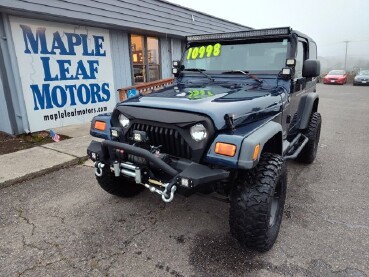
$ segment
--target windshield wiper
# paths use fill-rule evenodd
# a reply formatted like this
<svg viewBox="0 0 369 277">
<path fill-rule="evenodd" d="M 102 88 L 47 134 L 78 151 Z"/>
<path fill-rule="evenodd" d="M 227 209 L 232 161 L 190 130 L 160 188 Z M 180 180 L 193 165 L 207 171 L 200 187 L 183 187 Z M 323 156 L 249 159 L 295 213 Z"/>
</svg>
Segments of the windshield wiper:
<svg viewBox="0 0 369 277">
<path fill-rule="evenodd" d="M 205 71 L 206 71 L 205 69 L 193 68 L 186 68 L 181 71 L 187 71 L 198 72 L 205 76 L 207 78 L 211 81 L 214 82 L 214 78 L 213 78 L 204 72 Z"/>
<path fill-rule="evenodd" d="M 262 83 L 262 80 L 258 79 L 255 75 L 250 74 L 248 71 L 238 70 L 231 70 L 229 71 L 225 71 L 221 73 L 223 74 L 227 74 L 240 73 L 258 82 L 258 83 Z"/>
</svg>

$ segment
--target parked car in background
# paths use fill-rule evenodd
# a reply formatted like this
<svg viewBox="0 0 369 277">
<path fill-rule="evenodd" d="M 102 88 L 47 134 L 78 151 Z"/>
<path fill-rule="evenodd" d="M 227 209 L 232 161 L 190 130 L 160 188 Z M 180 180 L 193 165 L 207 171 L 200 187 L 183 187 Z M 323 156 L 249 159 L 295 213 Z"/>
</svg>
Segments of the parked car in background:
<svg viewBox="0 0 369 277">
<path fill-rule="evenodd" d="M 369 85 L 369 70 L 362 70 L 354 77 L 353 84 L 354 86 L 359 85 Z"/>
<path fill-rule="evenodd" d="M 344 71 L 346 70 L 331 70 L 323 79 L 323 83 L 326 84 L 342 84 L 340 85 L 346 84 L 347 80 L 347 76 L 348 74 Z"/>
</svg>

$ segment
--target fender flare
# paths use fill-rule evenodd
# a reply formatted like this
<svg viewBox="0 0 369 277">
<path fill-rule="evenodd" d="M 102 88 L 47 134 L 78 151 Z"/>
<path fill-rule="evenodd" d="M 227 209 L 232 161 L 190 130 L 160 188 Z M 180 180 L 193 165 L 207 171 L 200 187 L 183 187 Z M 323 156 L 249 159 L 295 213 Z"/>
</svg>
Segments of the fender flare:
<svg viewBox="0 0 369 277">
<path fill-rule="evenodd" d="M 319 96 L 317 93 L 313 92 L 310 93 L 309 92 L 305 98 L 305 102 L 304 107 L 302 111 L 301 119 L 299 129 L 306 129 L 308 126 L 310 120 L 311 114 L 314 108 L 314 104 L 318 98 L 318 102 L 319 100 Z"/>
<path fill-rule="evenodd" d="M 95 115 L 91 121 L 90 130 L 90 134 L 91 136 L 103 139 L 111 140 L 111 132 L 110 134 L 111 125 L 110 121 L 111 117 L 111 113 L 108 113 L 104 114 Z M 95 129 L 94 126 L 96 121 L 100 121 L 105 122 L 106 126 L 106 129 L 103 131 Z"/>
<path fill-rule="evenodd" d="M 280 133 L 282 137 L 282 126 L 278 122 L 270 121 L 245 138 L 242 143 L 241 148 L 240 155 L 238 161 L 238 168 L 243 169 L 250 169 L 254 167 L 258 162 L 260 158 L 260 154 L 261 154 L 264 147 L 267 142 L 276 135 Z M 256 160 L 253 159 L 254 149 L 260 143 L 260 149 Z M 282 153 L 283 147 L 283 143 L 281 143 L 280 148 L 280 153 Z"/>
</svg>

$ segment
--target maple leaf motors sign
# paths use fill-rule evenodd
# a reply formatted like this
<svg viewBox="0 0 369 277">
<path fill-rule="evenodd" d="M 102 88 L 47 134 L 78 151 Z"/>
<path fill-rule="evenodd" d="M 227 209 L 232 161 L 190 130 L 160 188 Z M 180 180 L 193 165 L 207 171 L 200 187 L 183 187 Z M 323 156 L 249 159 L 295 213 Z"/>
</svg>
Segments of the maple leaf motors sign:
<svg viewBox="0 0 369 277">
<path fill-rule="evenodd" d="M 57 127 L 88 122 L 97 114 L 112 111 L 116 103 L 113 84 L 113 73 L 111 57 L 109 31 L 103 29 L 65 24 L 15 17 L 10 17 L 11 29 L 22 85 L 23 93 L 31 132 Z"/>
</svg>

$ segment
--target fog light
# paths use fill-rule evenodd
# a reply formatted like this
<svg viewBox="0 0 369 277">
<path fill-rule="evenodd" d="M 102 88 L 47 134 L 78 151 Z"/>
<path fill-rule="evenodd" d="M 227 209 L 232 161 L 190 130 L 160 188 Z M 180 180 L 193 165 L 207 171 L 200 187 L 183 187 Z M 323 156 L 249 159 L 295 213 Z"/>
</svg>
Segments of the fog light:
<svg viewBox="0 0 369 277">
<path fill-rule="evenodd" d="M 181 185 L 185 187 L 189 187 L 190 186 L 190 182 L 189 179 L 185 178 L 182 178 L 181 181 Z"/>
<path fill-rule="evenodd" d="M 111 129 L 111 135 L 114 137 L 119 137 L 119 135 L 118 131 L 113 129 L 112 131 Z"/>
<path fill-rule="evenodd" d="M 142 142 L 142 137 L 140 133 L 135 133 L 133 138 L 134 140 L 134 141 L 138 142 Z"/>
<path fill-rule="evenodd" d="M 99 156 L 98 153 L 93 152 L 89 151 L 88 150 L 88 154 L 91 160 L 94 161 L 98 161 L 99 160 Z"/>
<path fill-rule="evenodd" d="M 134 130 L 133 132 L 133 136 L 132 139 L 136 142 L 144 142 L 142 143 L 148 142 L 149 139 L 145 131 Z"/>
</svg>

